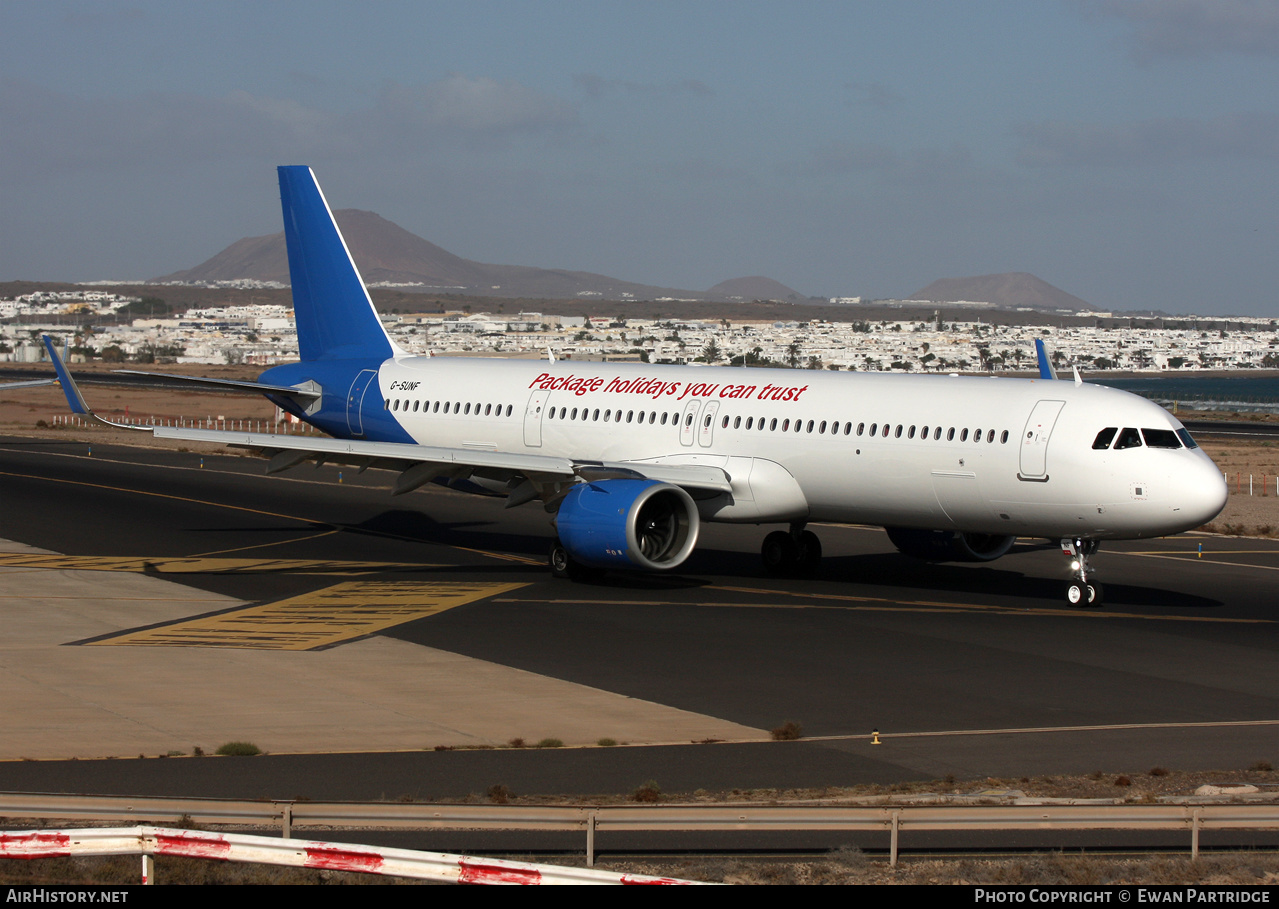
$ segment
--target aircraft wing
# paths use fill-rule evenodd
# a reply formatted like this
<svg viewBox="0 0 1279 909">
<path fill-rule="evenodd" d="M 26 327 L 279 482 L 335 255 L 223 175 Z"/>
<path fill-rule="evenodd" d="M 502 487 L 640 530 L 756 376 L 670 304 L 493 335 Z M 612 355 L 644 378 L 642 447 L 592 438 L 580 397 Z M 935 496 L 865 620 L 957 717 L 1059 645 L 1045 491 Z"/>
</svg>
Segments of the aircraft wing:
<svg viewBox="0 0 1279 909">
<path fill-rule="evenodd" d="M 46 386 L 59 383 L 55 377 L 51 379 L 27 380 L 14 382 L 0 383 L 0 389 L 11 389 Z"/>
<path fill-rule="evenodd" d="M 275 473 L 307 461 L 400 471 L 392 494 L 402 494 L 437 479 L 467 479 L 473 477 L 509 484 L 508 508 L 537 498 L 553 502 L 572 482 L 622 477 L 645 478 L 669 483 L 691 491 L 730 492 L 732 488 L 728 474 L 720 468 L 694 465 L 660 465 L 626 462 L 590 461 L 525 453 L 446 448 L 413 444 L 172 427 L 149 427 L 156 437 L 217 444 L 248 449 L 271 459 L 267 472 Z"/>
</svg>

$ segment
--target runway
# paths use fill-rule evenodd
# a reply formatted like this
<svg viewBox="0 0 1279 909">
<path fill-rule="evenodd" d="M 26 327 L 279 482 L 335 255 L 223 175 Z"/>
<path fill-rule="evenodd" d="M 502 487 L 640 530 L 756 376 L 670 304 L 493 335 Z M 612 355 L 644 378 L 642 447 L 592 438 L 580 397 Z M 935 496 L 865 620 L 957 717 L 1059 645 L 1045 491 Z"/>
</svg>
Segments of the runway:
<svg viewBox="0 0 1279 909">
<path fill-rule="evenodd" d="M 819 577 L 802 581 L 765 578 L 757 562 L 761 528 L 705 526 L 698 552 L 673 576 L 610 576 L 595 584 L 554 581 L 542 564 L 553 531 L 538 505 L 503 511 L 502 502 L 437 490 L 391 499 L 382 476 L 308 467 L 266 478 L 262 461 L 177 451 L 0 438 L 0 538 L 18 543 L 0 554 L 0 594 L 7 626 L 1 667 L 11 697 L 0 747 L 0 789 L 323 798 L 460 797 L 502 780 L 518 791 L 575 794 L 627 791 L 653 777 L 667 790 L 812 787 L 935 778 L 1242 767 L 1279 758 L 1279 626 L 1272 596 L 1279 546 L 1267 541 L 1192 535 L 1109 546 L 1094 560 L 1108 597 L 1105 610 L 1069 609 L 1064 600 L 1065 560 L 1054 546 L 1026 541 L 1000 561 L 983 565 L 923 565 L 900 556 L 877 528 L 817 527 L 826 555 Z M 191 750 L 198 735 L 204 748 L 247 737 L 276 756 L 252 761 L 88 760 Z M 433 750 L 500 746 L 514 739 L 560 738 L 564 749 Z M 803 742 L 770 742 L 767 731 L 791 720 L 803 725 Z M 58 582 L 85 592 L 54 603 L 38 599 Z M 602 737 L 646 747 L 596 747 Z"/>
</svg>

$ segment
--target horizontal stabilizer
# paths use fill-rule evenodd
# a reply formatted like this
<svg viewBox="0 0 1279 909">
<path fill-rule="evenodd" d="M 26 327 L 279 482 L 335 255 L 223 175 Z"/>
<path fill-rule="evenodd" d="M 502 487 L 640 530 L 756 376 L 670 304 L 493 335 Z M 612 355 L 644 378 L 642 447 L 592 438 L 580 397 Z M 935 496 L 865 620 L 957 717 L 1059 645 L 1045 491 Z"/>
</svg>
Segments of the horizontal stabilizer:
<svg viewBox="0 0 1279 909">
<path fill-rule="evenodd" d="M 322 393 L 320 389 L 294 386 L 283 386 L 265 383 L 220 378 L 187 376 L 177 374 L 157 373 L 135 370 L 120 369 L 112 371 L 117 374 L 136 376 L 157 380 L 157 384 L 183 385 L 206 388 L 215 391 L 240 392 L 256 394 L 272 394 L 310 400 L 321 397 Z"/>
</svg>

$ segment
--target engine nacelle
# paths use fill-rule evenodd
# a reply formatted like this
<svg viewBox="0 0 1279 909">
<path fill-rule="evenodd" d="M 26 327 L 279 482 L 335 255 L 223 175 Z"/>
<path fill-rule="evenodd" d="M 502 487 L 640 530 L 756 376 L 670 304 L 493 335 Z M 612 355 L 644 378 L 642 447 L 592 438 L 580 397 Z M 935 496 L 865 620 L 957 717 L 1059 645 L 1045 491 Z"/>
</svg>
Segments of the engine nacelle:
<svg viewBox="0 0 1279 909">
<path fill-rule="evenodd" d="M 900 552 L 912 557 L 930 561 L 957 561 L 980 562 L 991 561 L 1005 555 L 1015 542 L 1015 536 L 981 534 L 942 530 L 938 531 L 903 528 L 885 528 L 889 539 Z"/>
<path fill-rule="evenodd" d="M 573 559 L 585 565 L 598 568 L 668 570 L 683 563 L 695 547 L 699 526 L 698 511 L 691 497 L 682 488 L 654 480 L 619 478 L 575 485 L 568 492 L 558 510 L 556 524 L 560 541 Z"/>
</svg>

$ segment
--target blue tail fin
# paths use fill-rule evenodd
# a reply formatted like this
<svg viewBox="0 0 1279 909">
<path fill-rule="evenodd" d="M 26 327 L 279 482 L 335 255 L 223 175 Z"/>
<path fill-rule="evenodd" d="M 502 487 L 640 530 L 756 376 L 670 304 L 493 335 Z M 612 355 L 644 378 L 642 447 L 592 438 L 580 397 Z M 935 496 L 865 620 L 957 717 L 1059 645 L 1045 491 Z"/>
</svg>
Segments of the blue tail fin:
<svg viewBox="0 0 1279 909">
<path fill-rule="evenodd" d="M 279 166 L 278 172 L 300 355 L 303 361 L 366 358 L 387 359 L 397 352 L 387 336 L 316 179 L 308 166 Z"/>
</svg>

